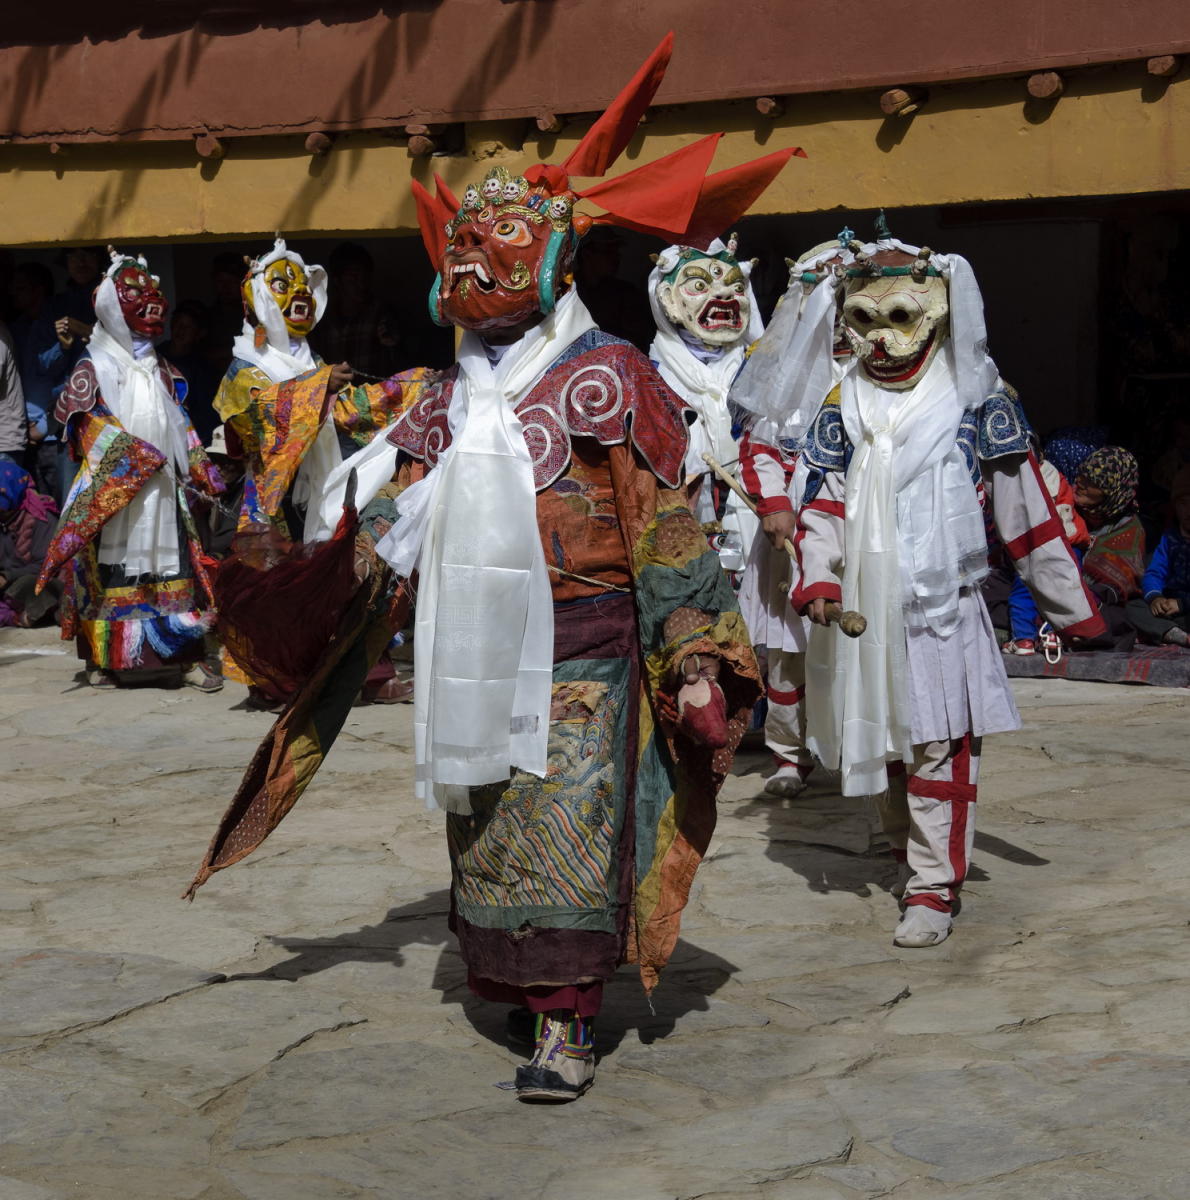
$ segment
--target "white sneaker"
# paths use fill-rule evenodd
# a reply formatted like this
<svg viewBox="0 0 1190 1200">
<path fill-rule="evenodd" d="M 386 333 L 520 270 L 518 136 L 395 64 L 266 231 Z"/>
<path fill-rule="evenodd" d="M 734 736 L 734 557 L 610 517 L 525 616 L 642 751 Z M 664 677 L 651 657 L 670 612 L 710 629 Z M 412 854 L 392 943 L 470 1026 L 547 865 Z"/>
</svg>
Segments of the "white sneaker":
<svg viewBox="0 0 1190 1200">
<path fill-rule="evenodd" d="M 938 945 L 950 935 L 952 924 L 952 914 L 941 912 L 926 905 L 917 904 L 907 907 L 902 918 L 895 931 L 893 940 L 895 945 L 905 948 L 924 948 Z"/>
<path fill-rule="evenodd" d="M 798 767 L 793 764 L 783 764 L 769 777 L 764 786 L 764 792 L 770 795 L 788 798 L 794 798 L 802 793 L 808 786 L 807 780 L 803 778 Z"/>
</svg>

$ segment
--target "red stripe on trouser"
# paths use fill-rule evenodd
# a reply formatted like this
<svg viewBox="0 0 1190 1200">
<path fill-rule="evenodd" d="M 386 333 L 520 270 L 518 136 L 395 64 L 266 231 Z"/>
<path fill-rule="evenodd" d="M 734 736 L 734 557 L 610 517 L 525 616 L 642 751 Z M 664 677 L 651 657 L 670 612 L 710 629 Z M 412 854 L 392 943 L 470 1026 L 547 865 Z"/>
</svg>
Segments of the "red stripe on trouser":
<svg viewBox="0 0 1190 1200">
<path fill-rule="evenodd" d="M 781 690 L 771 684 L 767 684 L 767 699 L 773 703 L 789 706 L 797 705 L 804 699 L 805 689 L 804 685 L 791 690 Z"/>
<path fill-rule="evenodd" d="M 944 771 L 949 767 L 950 780 L 911 775 L 906 784 L 909 796 L 944 804 L 950 818 L 944 847 L 938 842 L 930 843 L 924 821 L 919 821 L 918 837 L 939 855 L 945 851 L 950 880 L 932 882 L 933 890 L 916 892 L 906 897 L 906 905 L 924 905 L 939 911 L 949 912 L 968 871 L 967 838 L 971 816 L 968 808 L 976 800 L 976 785 L 971 781 L 973 773 L 969 733 L 961 741 L 959 748 L 947 763 L 939 764 Z M 913 807 L 910 803 L 911 821 Z"/>
</svg>

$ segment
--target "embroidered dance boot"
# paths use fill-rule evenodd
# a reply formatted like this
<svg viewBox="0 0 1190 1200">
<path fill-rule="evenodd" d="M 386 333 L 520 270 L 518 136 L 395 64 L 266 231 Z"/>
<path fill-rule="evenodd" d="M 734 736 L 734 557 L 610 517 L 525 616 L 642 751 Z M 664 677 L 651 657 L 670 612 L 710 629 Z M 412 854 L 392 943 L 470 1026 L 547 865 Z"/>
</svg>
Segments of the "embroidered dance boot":
<svg viewBox="0 0 1190 1200">
<path fill-rule="evenodd" d="M 913 904 L 906 907 L 904 914 L 894 933 L 894 944 L 904 948 L 926 948 L 940 944 L 949 936 L 952 926 L 952 918 L 950 912 L 942 912 L 923 904 Z"/>
<path fill-rule="evenodd" d="M 529 1063 L 517 1069 L 515 1082 L 518 1100 L 530 1102 L 563 1102 L 575 1100 L 592 1085 L 594 1072 L 592 1020 L 555 1012 L 537 1015 L 537 1034 L 535 1055 Z"/>
</svg>

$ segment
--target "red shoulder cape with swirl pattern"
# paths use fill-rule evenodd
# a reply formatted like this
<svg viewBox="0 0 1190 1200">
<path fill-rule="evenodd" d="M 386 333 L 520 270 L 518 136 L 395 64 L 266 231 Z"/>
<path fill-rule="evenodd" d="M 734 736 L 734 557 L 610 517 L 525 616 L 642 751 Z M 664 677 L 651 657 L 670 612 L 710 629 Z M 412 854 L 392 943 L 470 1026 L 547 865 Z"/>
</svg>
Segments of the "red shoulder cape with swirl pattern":
<svg viewBox="0 0 1190 1200">
<path fill-rule="evenodd" d="M 598 344 L 573 354 L 569 351 L 547 371 L 516 409 L 532 459 L 536 491 L 544 490 L 564 473 L 571 459 L 571 437 L 593 437 L 604 446 L 631 442 L 652 472 L 668 488 L 680 487 L 693 413 L 665 383 L 644 354 L 630 344 L 596 334 Z M 446 372 L 398 421 L 386 437 L 390 443 L 432 469 L 451 440 L 447 415 L 458 366 Z"/>
</svg>

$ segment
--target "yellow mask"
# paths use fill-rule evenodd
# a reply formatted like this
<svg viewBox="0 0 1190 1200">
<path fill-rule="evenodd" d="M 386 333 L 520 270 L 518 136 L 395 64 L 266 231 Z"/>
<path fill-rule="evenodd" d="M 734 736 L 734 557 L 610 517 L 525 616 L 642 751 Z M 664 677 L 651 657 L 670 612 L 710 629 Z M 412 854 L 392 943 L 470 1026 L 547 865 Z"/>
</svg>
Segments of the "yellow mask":
<svg viewBox="0 0 1190 1200">
<path fill-rule="evenodd" d="M 306 270 L 299 264 L 289 259 L 280 259 L 266 266 L 263 275 L 266 288 L 282 313 L 287 330 L 292 338 L 305 338 L 314 326 L 316 313 L 314 299 L 310 290 Z M 244 295 L 250 309 L 254 310 L 250 276 L 244 285 Z"/>
</svg>

